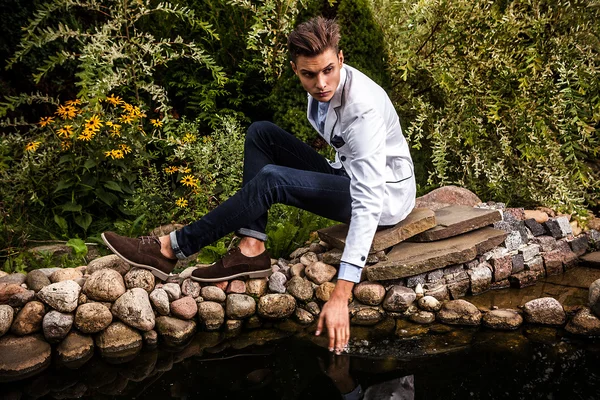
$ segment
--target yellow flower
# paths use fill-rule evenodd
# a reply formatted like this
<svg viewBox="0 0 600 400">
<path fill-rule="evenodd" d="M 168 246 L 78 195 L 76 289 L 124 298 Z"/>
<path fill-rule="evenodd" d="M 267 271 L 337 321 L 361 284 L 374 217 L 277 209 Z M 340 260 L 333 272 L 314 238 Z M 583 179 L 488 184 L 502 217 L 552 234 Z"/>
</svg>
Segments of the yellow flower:
<svg viewBox="0 0 600 400">
<path fill-rule="evenodd" d="M 81 105 L 81 101 L 80 99 L 77 99 L 73 100 L 69 100 L 65 102 L 65 105 L 70 106 Z"/>
<path fill-rule="evenodd" d="M 174 173 L 178 171 L 178 168 L 174 166 L 169 166 L 164 168 L 165 173 L 169 174 L 169 175 Z"/>
<path fill-rule="evenodd" d="M 102 125 L 100 118 L 96 115 L 93 115 L 93 116 L 86 120 L 85 123 L 85 128 L 90 130 L 95 131 L 99 130 Z"/>
<path fill-rule="evenodd" d="M 180 181 L 183 185 L 193 187 L 197 187 L 197 179 L 195 178 L 191 175 L 186 175 Z"/>
<path fill-rule="evenodd" d="M 96 133 L 86 128 L 87 129 L 84 129 L 82 133 L 78 136 L 77 140 L 90 141 L 94 137 Z"/>
<path fill-rule="evenodd" d="M 121 135 L 120 128 L 121 130 L 121 125 L 119 124 L 113 124 L 111 123 L 112 128 L 110 131 L 111 138 L 112 137 L 120 137 Z M 108 126 L 108 123 L 107 124 Z"/>
<path fill-rule="evenodd" d="M 136 119 L 130 114 L 125 114 L 119 117 L 119 118 L 121 122 L 126 123 L 130 123 L 134 121 Z"/>
<path fill-rule="evenodd" d="M 163 125 L 162 121 L 155 119 L 151 119 L 150 121 L 153 126 L 156 127 L 161 127 Z"/>
<path fill-rule="evenodd" d="M 111 94 L 110 96 L 106 98 L 106 101 L 113 105 L 114 106 L 116 106 L 123 103 L 123 101 L 119 96 L 115 96 Z"/>
<path fill-rule="evenodd" d="M 182 207 L 182 208 L 187 207 L 188 203 L 188 201 L 182 197 L 180 197 L 180 198 L 175 201 L 177 202 L 175 202 L 177 206 Z"/>
<path fill-rule="evenodd" d="M 61 150 L 65 151 L 69 149 L 71 146 L 71 142 L 67 140 L 63 140 L 60 142 Z"/>
<path fill-rule="evenodd" d="M 54 122 L 54 118 L 52 117 L 44 117 L 40 119 L 39 124 L 42 127 L 44 127 L 48 125 L 53 122 Z"/>
<path fill-rule="evenodd" d="M 124 154 L 122 150 L 116 149 L 112 149 L 114 150 L 107 151 L 106 150 L 105 155 L 107 158 L 110 157 L 113 159 L 120 159 L 124 158 Z"/>
<path fill-rule="evenodd" d="M 63 119 L 74 119 L 78 112 L 78 109 L 71 105 L 59 105 L 58 110 L 57 108 L 56 114 Z"/>
<path fill-rule="evenodd" d="M 186 133 L 184 137 L 183 138 L 183 142 L 186 143 L 192 143 L 196 142 L 197 139 L 196 136 L 190 133 Z"/>
<path fill-rule="evenodd" d="M 188 167 L 184 167 L 180 166 L 177 170 L 182 173 L 190 173 L 191 171 L 192 170 Z"/>
<path fill-rule="evenodd" d="M 57 131 L 57 135 L 62 138 L 69 138 L 72 134 L 73 136 L 73 129 L 72 125 L 65 125 L 65 126 Z"/>
<path fill-rule="evenodd" d="M 25 151 L 32 152 L 36 151 L 40 145 L 42 143 L 38 141 L 32 141 L 27 144 L 25 148 Z"/>
<path fill-rule="evenodd" d="M 128 154 L 132 151 L 130 146 L 129 146 L 125 144 L 120 144 L 120 150 L 122 150 L 124 154 Z"/>
</svg>

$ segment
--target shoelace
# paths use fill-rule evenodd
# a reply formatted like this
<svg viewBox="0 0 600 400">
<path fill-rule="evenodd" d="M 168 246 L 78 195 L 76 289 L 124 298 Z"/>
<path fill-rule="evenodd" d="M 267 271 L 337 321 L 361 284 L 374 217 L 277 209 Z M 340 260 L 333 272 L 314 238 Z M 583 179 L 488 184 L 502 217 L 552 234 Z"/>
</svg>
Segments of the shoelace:
<svg viewBox="0 0 600 400">
<path fill-rule="evenodd" d="M 159 245 L 161 244 L 159 238 L 155 236 L 141 236 L 138 238 L 142 241 L 141 242 L 142 245 L 147 244 L 158 243 Z"/>
</svg>

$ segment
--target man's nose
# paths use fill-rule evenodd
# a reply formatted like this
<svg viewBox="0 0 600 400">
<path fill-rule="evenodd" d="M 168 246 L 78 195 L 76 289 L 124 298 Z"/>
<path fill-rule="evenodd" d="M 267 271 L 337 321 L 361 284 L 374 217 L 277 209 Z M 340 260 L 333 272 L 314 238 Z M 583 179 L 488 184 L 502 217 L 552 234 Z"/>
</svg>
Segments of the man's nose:
<svg viewBox="0 0 600 400">
<path fill-rule="evenodd" d="M 317 77 L 317 87 L 320 91 L 321 90 L 325 89 L 326 85 L 326 81 L 324 76 L 320 74 Z"/>
</svg>

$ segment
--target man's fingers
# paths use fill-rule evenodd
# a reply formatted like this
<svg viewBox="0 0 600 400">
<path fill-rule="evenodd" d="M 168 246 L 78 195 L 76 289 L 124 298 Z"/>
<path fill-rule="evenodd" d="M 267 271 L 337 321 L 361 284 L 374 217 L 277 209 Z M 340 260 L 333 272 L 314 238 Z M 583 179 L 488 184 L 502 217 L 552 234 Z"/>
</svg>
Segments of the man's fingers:
<svg viewBox="0 0 600 400">
<path fill-rule="evenodd" d="M 319 317 L 318 324 L 316 330 L 315 335 L 319 336 L 323 330 L 324 322 L 324 315 L 322 312 L 321 315 Z"/>
</svg>

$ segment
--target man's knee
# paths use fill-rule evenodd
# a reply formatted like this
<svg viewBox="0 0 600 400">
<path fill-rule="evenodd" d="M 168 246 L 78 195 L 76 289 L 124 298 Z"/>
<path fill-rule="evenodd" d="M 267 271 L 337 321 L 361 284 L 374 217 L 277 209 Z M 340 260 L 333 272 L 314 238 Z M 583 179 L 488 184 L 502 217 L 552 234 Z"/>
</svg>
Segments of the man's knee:
<svg viewBox="0 0 600 400">
<path fill-rule="evenodd" d="M 281 166 L 273 164 L 267 164 L 259 171 L 258 175 L 263 182 L 269 184 L 270 187 L 272 184 L 280 182 L 283 176 L 282 170 Z"/>
<path fill-rule="evenodd" d="M 259 137 L 268 131 L 274 124 L 268 121 L 258 121 L 252 123 L 249 127 L 246 134 L 246 141 L 252 141 Z"/>
</svg>

